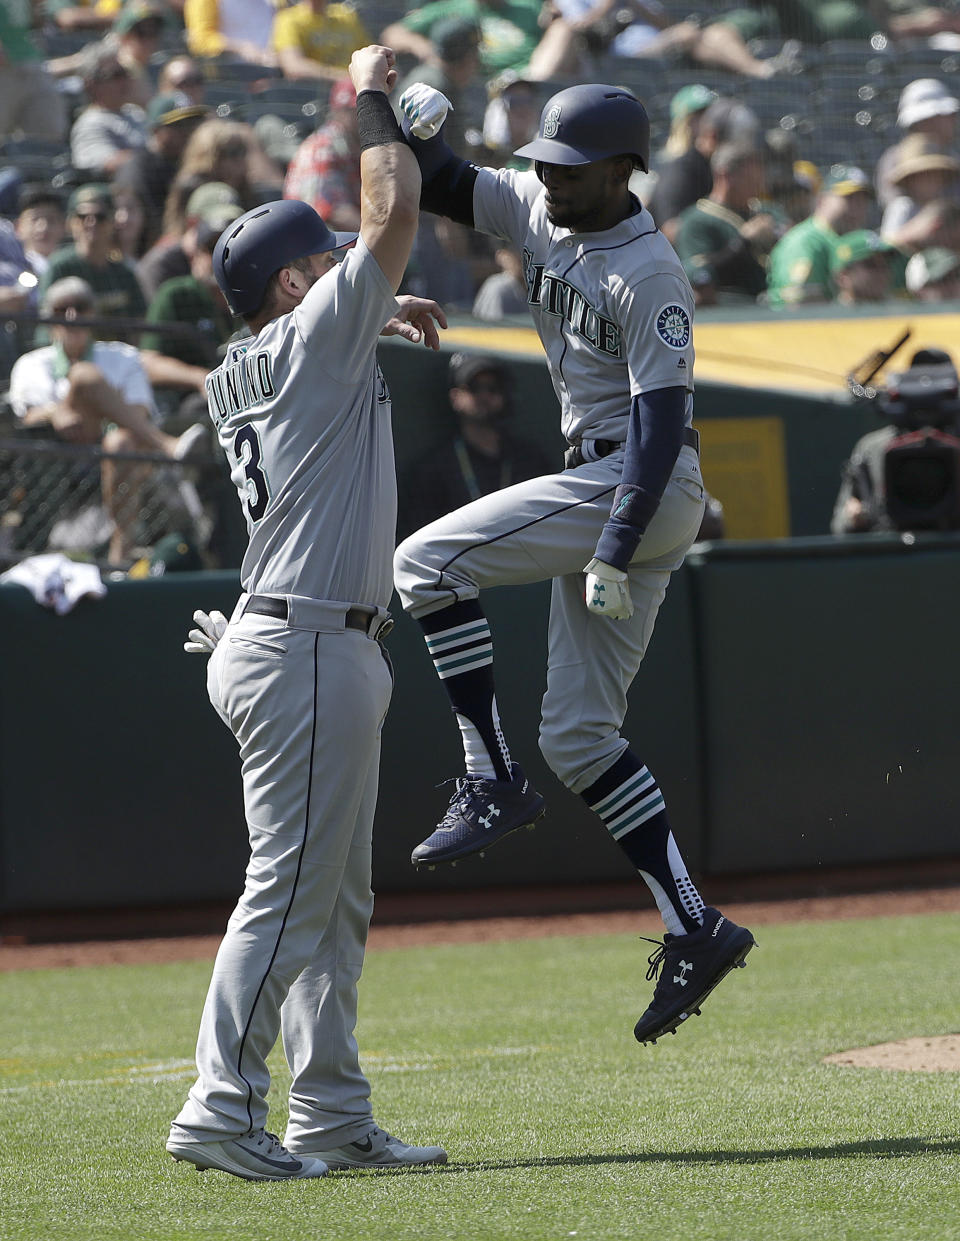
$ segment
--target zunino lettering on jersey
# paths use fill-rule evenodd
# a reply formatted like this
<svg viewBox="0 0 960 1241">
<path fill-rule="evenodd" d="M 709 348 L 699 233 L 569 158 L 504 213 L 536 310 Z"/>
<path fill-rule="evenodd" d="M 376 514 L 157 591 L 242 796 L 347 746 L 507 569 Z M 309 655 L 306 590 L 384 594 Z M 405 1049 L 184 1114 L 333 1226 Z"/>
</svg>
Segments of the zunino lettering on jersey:
<svg viewBox="0 0 960 1241">
<path fill-rule="evenodd" d="M 572 284 L 558 275 L 546 271 L 544 263 L 534 263 L 532 251 L 523 248 L 523 267 L 529 305 L 540 305 L 544 312 L 562 318 L 569 323 L 574 332 L 600 351 L 612 357 L 622 357 L 622 340 L 620 328 L 616 323 L 599 313 L 589 302 L 583 293 Z"/>
<path fill-rule="evenodd" d="M 205 383 L 209 408 L 213 419 L 218 428 L 228 416 L 245 411 L 275 396 L 276 392 L 272 370 L 272 357 L 268 351 L 249 352 L 245 345 L 232 348 L 227 363 L 208 375 Z"/>
</svg>

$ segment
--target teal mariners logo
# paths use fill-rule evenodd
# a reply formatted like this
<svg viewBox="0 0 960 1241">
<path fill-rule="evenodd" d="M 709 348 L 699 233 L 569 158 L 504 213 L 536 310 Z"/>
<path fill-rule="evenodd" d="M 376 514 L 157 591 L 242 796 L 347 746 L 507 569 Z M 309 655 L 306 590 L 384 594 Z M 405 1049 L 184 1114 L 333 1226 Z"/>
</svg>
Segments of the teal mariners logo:
<svg viewBox="0 0 960 1241">
<path fill-rule="evenodd" d="M 655 327 L 658 337 L 670 348 L 676 350 L 683 350 L 689 345 L 691 336 L 691 327 L 690 320 L 684 308 L 678 304 L 670 303 L 662 307 L 657 314 L 655 322 Z"/>
<path fill-rule="evenodd" d="M 561 112 L 560 106 L 554 106 L 550 110 L 544 120 L 542 137 L 546 139 L 552 139 L 558 134 Z"/>
</svg>

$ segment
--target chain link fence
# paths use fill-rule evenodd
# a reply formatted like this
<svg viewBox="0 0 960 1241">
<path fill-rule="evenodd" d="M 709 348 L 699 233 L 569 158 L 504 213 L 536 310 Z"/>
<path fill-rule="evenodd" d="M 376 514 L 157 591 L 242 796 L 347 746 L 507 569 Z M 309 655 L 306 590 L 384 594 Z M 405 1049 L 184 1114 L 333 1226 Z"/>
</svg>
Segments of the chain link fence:
<svg viewBox="0 0 960 1241">
<path fill-rule="evenodd" d="M 166 567 L 223 568 L 239 566 L 245 539 L 240 511 L 225 463 L 212 455 L 193 464 L 147 453 L 108 453 L 98 447 L 74 445 L 9 431 L 0 434 L 0 568 L 6 568 L 29 556 L 54 551 L 97 564 L 103 571 L 126 571 L 136 561 L 150 560 L 158 544 L 173 535 L 181 546 L 179 561 Z"/>
</svg>

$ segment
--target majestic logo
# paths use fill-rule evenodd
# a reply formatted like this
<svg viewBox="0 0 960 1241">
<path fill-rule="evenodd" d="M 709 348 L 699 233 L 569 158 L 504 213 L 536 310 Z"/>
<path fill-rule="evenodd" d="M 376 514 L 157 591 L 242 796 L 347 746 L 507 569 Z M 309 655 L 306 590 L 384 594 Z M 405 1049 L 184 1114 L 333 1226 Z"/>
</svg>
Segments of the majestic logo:
<svg viewBox="0 0 960 1241">
<path fill-rule="evenodd" d="M 542 137 L 546 139 L 551 139 L 555 137 L 559 130 L 559 126 L 561 114 L 561 106 L 552 107 L 544 120 Z"/>
<path fill-rule="evenodd" d="M 691 336 L 691 326 L 689 318 L 684 308 L 676 303 L 670 303 L 665 305 L 658 311 L 655 326 L 658 337 L 670 348 L 676 350 L 683 350 L 689 345 Z"/>
<path fill-rule="evenodd" d="M 684 960 L 680 960 L 677 967 L 680 971 L 679 975 L 675 975 L 673 979 L 674 983 L 678 983 L 682 986 L 687 986 L 687 981 L 686 974 L 693 968 L 692 963 L 688 963 Z"/>
</svg>

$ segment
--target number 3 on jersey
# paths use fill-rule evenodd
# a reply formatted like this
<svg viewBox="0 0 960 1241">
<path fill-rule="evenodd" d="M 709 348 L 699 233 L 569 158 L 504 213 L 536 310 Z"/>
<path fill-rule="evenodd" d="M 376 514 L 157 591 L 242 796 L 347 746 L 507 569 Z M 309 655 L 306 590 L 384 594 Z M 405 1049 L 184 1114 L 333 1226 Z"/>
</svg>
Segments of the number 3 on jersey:
<svg viewBox="0 0 960 1241">
<path fill-rule="evenodd" d="M 233 453 L 238 463 L 242 467 L 246 482 L 241 490 L 241 500 L 246 506 L 251 520 L 255 523 L 263 517 L 269 501 L 269 491 L 266 477 L 260 466 L 262 456 L 261 447 L 258 434 L 252 425 L 247 424 L 238 431 L 233 442 Z"/>
</svg>

